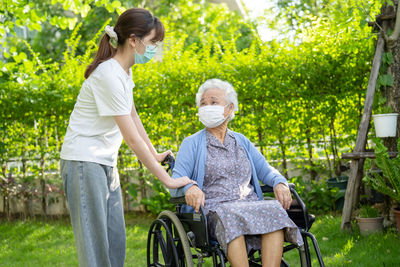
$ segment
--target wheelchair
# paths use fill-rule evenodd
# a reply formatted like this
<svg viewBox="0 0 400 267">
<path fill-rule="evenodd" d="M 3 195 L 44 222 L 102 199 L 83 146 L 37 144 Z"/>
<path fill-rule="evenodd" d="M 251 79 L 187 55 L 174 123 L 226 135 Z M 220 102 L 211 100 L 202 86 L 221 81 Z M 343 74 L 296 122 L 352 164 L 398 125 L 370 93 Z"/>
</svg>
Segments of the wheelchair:
<svg viewBox="0 0 400 267">
<path fill-rule="evenodd" d="M 205 261 L 206 258 L 212 258 L 212 266 L 217 267 L 224 267 L 227 263 L 227 259 L 217 241 L 213 240 L 209 237 L 208 230 L 207 218 L 202 209 L 197 213 L 181 213 L 180 209 L 182 205 L 186 204 L 184 197 L 170 198 L 170 203 L 177 205 L 175 212 L 167 210 L 162 211 L 152 223 L 148 232 L 147 247 L 147 267 L 195 267 L 194 260 L 197 260 L 197 267 L 210 266 L 211 263 Z M 300 258 L 300 267 L 311 266 L 311 257 L 308 239 L 312 240 L 311 241 L 320 266 L 324 267 L 324 264 L 317 241 L 314 236 L 309 231 L 315 219 L 314 215 L 308 214 L 306 206 L 297 193 L 294 184 L 289 184 L 290 191 L 294 197 L 293 201 L 289 210 L 287 210 L 288 215 L 299 228 L 304 245 L 300 246 L 293 244 L 284 245 L 281 266 L 289 266 L 284 257 L 285 253 L 294 249 L 298 250 Z M 261 266 L 261 251 L 250 251 L 249 256 L 249 266 Z M 264 184 L 261 188 L 264 193 L 272 193 L 274 189 Z M 174 158 L 170 157 L 165 160 L 169 166 L 167 170 L 173 168 L 174 162 Z"/>
</svg>

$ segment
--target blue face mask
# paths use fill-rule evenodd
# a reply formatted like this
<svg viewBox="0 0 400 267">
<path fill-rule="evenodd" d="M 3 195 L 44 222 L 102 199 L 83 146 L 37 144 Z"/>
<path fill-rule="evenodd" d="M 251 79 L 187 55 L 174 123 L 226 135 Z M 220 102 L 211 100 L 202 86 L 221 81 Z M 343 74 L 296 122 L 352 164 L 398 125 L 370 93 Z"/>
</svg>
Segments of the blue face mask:
<svg viewBox="0 0 400 267">
<path fill-rule="evenodd" d="M 144 64 L 148 62 L 153 58 L 156 53 L 157 49 L 157 46 L 153 45 L 148 45 L 147 44 L 146 49 L 144 54 L 140 54 L 135 51 L 135 64 Z"/>
</svg>

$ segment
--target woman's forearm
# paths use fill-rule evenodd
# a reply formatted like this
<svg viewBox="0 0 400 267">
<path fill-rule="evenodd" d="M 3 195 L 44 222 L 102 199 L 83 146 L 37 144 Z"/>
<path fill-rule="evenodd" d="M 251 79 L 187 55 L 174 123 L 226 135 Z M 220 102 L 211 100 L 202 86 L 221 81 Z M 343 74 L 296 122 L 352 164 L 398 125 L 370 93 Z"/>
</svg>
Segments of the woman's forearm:
<svg viewBox="0 0 400 267">
<path fill-rule="evenodd" d="M 140 134 L 134 122 L 130 115 L 124 115 L 120 116 L 116 116 L 114 117 L 120 129 L 124 139 L 127 145 L 133 150 L 137 157 L 149 170 L 152 173 L 162 182 L 168 187 L 171 183 L 172 179 L 166 172 L 163 167 L 159 164 L 147 145 L 145 141 Z"/>
<path fill-rule="evenodd" d="M 134 106 L 133 106 L 131 114 L 132 119 L 136 126 L 137 130 L 139 134 L 142 138 L 149 150 L 154 157 L 157 155 L 157 152 L 150 140 L 144 127 L 139 116 L 138 115 L 136 110 Z"/>
</svg>

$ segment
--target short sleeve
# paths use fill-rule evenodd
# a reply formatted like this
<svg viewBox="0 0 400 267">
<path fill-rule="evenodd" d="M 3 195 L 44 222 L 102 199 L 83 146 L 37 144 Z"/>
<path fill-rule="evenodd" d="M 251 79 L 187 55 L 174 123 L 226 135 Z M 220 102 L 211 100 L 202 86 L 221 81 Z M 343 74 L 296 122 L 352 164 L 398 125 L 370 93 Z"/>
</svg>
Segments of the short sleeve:
<svg viewBox="0 0 400 267">
<path fill-rule="evenodd" d="M 91 85 L 93 94 L 99 115 L 106 116 L 129 115 L 131 111 L 131 107 L 129 99 L 129 94 L 127 94 L 124 84 L 123 79 L 117 75 L 110 73 L 99 72 L 92 76 Z"/>
</svg>

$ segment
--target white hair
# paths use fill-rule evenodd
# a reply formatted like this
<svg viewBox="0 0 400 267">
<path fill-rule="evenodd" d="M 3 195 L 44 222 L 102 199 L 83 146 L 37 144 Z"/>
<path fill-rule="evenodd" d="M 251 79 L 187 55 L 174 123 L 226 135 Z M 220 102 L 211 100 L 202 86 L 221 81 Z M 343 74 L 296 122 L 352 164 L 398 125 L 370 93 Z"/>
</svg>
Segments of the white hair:
<svg viewBox="0 0 400 267">
<path fill-rule="evenodd" d="M 233 111 L 229 119 L 230 120 L 232 120 L 235 116 L 235 112 L 238 111 L 238 103 L 237 94 L 235 90 L 231 84 L 229 82 L 214 78 L 215 79 L 210 79 L 206 81 L 200 86 L 196 95 L 196 104 L 199 108 L 201 99 L 204 93 L 209 89 L 217 88 L 225 92 L 225 96 L 224 97 L 228 104 L 233 104 Z"/>
</svg>

